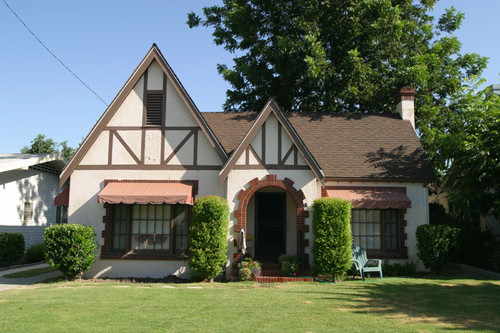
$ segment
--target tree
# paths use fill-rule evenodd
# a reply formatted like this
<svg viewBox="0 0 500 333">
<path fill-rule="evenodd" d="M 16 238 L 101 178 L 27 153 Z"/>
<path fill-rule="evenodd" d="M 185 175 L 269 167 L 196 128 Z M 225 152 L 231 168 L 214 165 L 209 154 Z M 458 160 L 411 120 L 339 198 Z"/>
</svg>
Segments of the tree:
<svg viewBox="0 0 500 333">
<path fill-rule="evenodd" d="M 416 88 L 416 127 L 437 171 L 445 169 L 445 162 L 440 156 L 437 143 L 448 126 L 448 119 L 451 111 L 447 104 L 450 96 L 460 91 L 463 80 L 482 74 L 488 59 L 474 53 L 460 54 L 461 43 L 451 34 L 459 28 L 464 16 L 452 7 L 445 12 L 435 25 L 429 13 L 438 0 L 375 0 L 338 0 L 334 1 L 302 0 L 288 1 L 224 0 L 223 5 L 203 8 L 203 18 L 192 12 L 188 14 L 187 24 L 191 27 L 200 26 L 213 27 L 214 42 L 235 55 L 233 68 L 219 63 L 218 72 L 233 86 L 227 92 L 224 110 L 260 110 L 270 96 L 274 96 L 285 111 L 334 112 L 395 112 L 394 97 L 398 88 L 407 85 Z"/>
<path fill-rule="evenodd" d="M 452 96 L 450 107 L 453 111 L 453 116 L 450 120 L 449 131 L 444 134 L 441 143 L 440 152 L 449 165 L 447 176 L 450 183 L 450 202 L 454 209 L 455 213 L 463 219 L 477 221 L 481 215 L 493 214 L 496 218 L 500 220 L 500 96 L 491 93 L 488 88 L 480 92 L 476 91 L 477 85 L 465 85 L 462 91 Z"/>
<path fill-rule="evenodd" d="M 59 153 L 58 144 L 50 138 L 48 138 L 43 134 L 38 134 L 31 142 L 31 147 L 26 146 L 21 149 L 21 153 L 26 154 L 50 154 Z"/>
<path fill-rule="evenodd" d="M 43 134 L 38 134 L 31 142 L 31 147 L 25 146 L 21 149 L 21 153 L 26 154 L 60 154 L 64 157 L 69 161 L 73 156 L 76 152 L 76 148 L 72 148 L 67 145 L 67 141 L 64 141 L 59 144 L 52 139 L 47 137 Z M 59 146 L 63 147 L 59 150 Z"/>
</svg>

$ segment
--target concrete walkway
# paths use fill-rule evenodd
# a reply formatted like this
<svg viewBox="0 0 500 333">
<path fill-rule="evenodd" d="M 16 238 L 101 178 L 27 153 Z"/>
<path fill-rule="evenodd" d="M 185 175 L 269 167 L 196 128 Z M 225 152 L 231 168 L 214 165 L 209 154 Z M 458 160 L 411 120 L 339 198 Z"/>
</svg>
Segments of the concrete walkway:
<svg viewBox="0 0 500 333">
<path fill-rule="evenodd" d="M 43 281 L 50 278 L 56 277 L 62 274 L 61 272 L 57 271 L 48 273 L 26 278 L 6 278 L 3 276 L 13 273 L 40 268 L 49 267 L 49 264 L 42 263 L 44 264 L 39 264 L 20 267 L 10 269 L 2 270 L 0 272 L 0 292 L 6 290 L 13 289 L 21 286 L 35 284 Z"/>
</svg>

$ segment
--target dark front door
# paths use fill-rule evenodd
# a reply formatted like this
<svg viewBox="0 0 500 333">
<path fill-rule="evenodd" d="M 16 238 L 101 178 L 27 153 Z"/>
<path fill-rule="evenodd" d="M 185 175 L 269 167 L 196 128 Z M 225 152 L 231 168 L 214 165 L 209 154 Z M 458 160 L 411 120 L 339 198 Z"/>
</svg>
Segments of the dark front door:
<svg viewBox="0 0 500 333">
<path fill-rule="evenodd" d="M 285 253 L 285 215 L 285 193 L 256 193 L 255 200 L 256 200 L 255 227 L 256 227 L 255 252 L 256 257 L 265 260 L 276 260 L 280 255 Z"/>
</svg>

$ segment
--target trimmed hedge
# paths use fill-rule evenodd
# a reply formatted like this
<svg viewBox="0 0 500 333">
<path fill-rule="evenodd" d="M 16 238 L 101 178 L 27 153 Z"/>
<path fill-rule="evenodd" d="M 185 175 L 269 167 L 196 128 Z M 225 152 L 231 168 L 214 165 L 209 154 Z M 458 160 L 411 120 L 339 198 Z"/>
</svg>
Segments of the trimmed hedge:
<svg viewBox="0 0 500 333">
<path fill-rule="evenodd" d="M 229 208 L 226 199 L 216 196 L 206 196 L 196 200 L 193 207 L 193 213 L 190 228 L 190 235 L 189 239 L 190 251 L 190 259 L 189 264 L 191 269 L 203 278 L 211 281 L 218 275 L 222 273 L 227 260 L 227 252 L 228 242 L 227 237 L 229 217 Z"/>
<path fill-rule="evenodd" d="M 458 234 L 460 229 L 446 225 L 419 225 L 416 230 L 417 246 L 417 255 L 422 261 L 425 267 L 435 270 L 440 270 L 458 248 Z"/>
<path fill-rule="evenodd" d="M 335 198 L 321 198 L 314 201 L 313 208 L 313 232 L 314 236 L 313 251 L 313 262 L 316 273 L 324 278 L 329 278 L 336 280 L 344 278 L 351 265 L 351 248 L 352 240 L 350 222 L 351 209 L 352 207 L 349 201 Z"/>
<path fill-rule="evenodd" d="M 44 241 L 46 248 L 46 256 L 47 262 L 53 267 L 61 271 L 70 280 L 82 277 L 83 273 L 89 270 L 94 262 L 96 256 L 94 252 L 98 249 L 98 245 L 95 239 L 94 227 L 77 224 L 60 224 L 46 228 L 44 235 Z"/>
<path fill-rule="evenodd" d="M 25 241 L 23 235 L 18 233 L 0 233 L 0 263 L 4 263 L 9 264 L 16 262 L 22 259 L 24 253 Z"/>
<path fill-rule="evenodd" d="M 25 262 L 28 263 L 34 263 L 41 262 L 45 261 L 45 245 L 43 244 L 37 244 L 30 247 L 26 250 L 25 258 Z"/>
</svg>

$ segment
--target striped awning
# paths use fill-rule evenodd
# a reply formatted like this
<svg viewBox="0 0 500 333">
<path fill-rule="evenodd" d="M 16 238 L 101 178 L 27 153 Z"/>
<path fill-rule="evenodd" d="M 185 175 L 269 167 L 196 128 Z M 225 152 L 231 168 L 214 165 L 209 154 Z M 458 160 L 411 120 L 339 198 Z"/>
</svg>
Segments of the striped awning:
<svg viewBox="0 0 500 333">
<path fill-rule="evenodd" d="M 364 188 L 362 189 L 329 189 L 326 191 L 328 197 L 344 199 L 350 201 L 353 207 L 359 209 L 386 209 L 391 208 L 398 209 L 411 207 L 411 202 L 402 189 L 396 188 L 392 189 L 388 188 L 384 189 L 368 189 Z"/>
<path fill-rule="evenodd" d="M 148 182 L 109 182 L 98 195 L 98 203 L 104 203 L 117 204 L 121 203 L 128 204 L 165 204 L 193 204 L 192 186 L 180 183 Z"/>
</svg>

